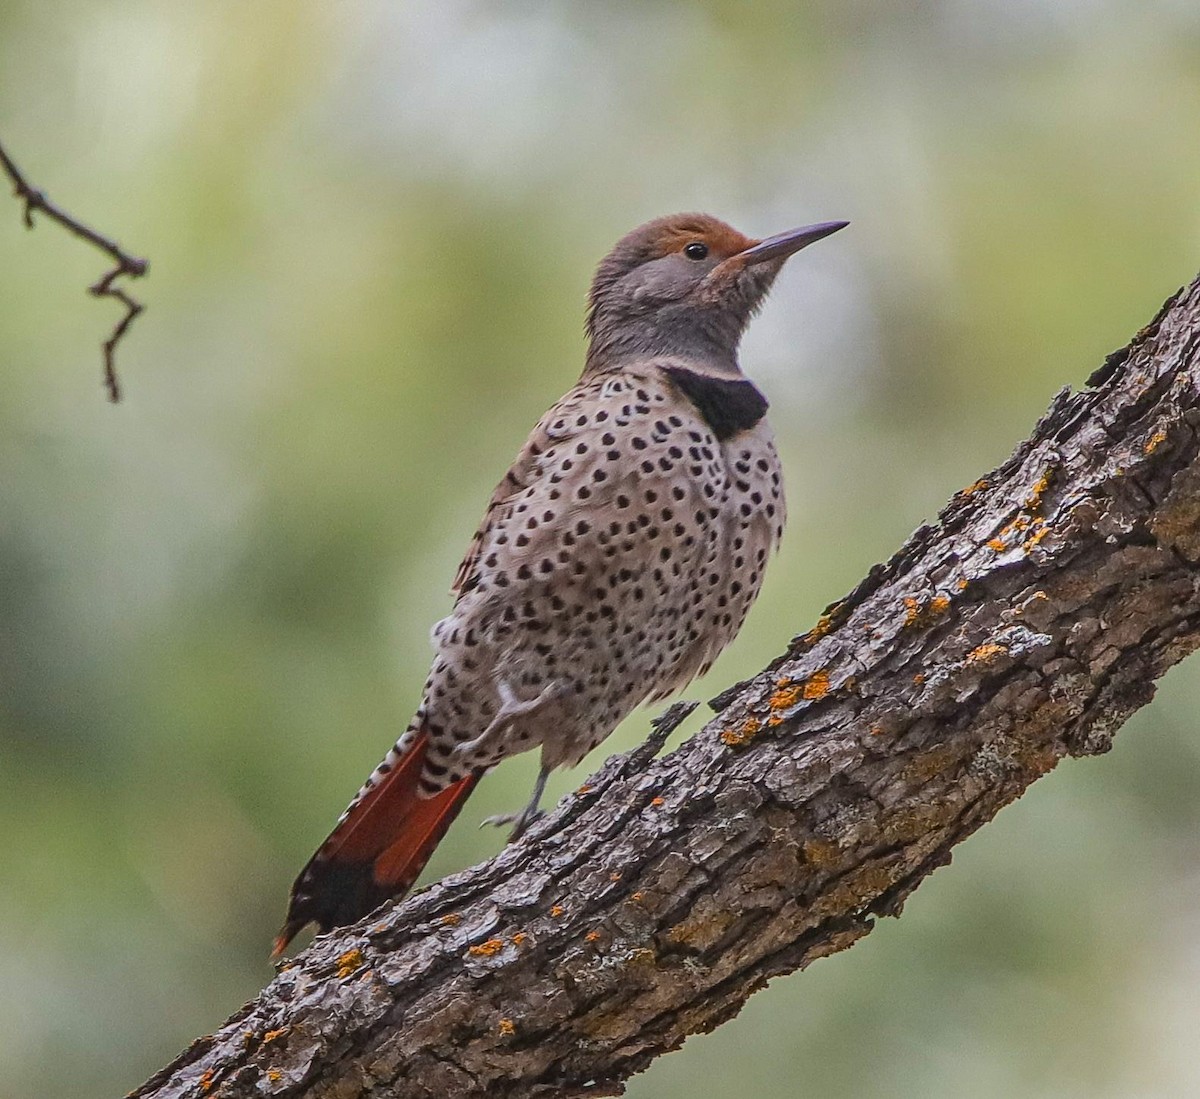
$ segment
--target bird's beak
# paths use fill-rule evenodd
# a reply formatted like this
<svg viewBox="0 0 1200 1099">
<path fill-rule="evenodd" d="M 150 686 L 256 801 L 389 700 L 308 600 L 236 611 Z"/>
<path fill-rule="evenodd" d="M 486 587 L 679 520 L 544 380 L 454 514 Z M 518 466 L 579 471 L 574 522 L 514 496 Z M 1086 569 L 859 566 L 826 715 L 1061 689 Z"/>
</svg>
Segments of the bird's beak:
<svg viewBox="0 0 1200 1099">
<path fill-rule="evenodd" d="M 849 221 L 828 221 L 787 231 L 767 238 L 736 254 L 736 259 L 740 260 L 743 266 L 749 266 L 770 260 L 785 258 L 809 245 L 846 227 Z"/>
</svg>

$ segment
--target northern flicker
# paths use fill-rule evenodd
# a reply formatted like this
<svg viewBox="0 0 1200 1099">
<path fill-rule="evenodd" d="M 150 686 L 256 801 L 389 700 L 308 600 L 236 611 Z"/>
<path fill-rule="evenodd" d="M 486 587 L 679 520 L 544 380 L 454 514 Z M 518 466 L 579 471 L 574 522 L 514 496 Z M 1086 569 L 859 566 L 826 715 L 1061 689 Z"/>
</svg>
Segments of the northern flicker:
<svg viewBox="0 0 1200 1099">
<path fill-rule="evenodd" d="M 600 264 L 590 290 L 586 325 L 589 347 L 581 379 L 539 421 L 496 490 L 453 582 L 454 608 L 432 631 L 436 656 L 414 719 L 359 792 L 293 884 L 286 921 L 274 946 L 277 954 L 310 921 L 324 930 L 353 921 L 409 889 L 480 777 L 510 755 L 541 747 L 541 769 L 531 803 L 516 819 L 515 839 L 534 817 L 548 771 L 575 765 L 641 703 L 662 699 L 704 672 L 736 634 L 760 589 L 767 558 L 784 530 L 785 507 L 780 464 L 765 416 L 768 402 L 738 366 L 739 339 L 788 256 L 848 224 L 828 221 L 756 241 L 709 215 L 686 214 L 654 220 L 626 235 Z"/>
</svg>

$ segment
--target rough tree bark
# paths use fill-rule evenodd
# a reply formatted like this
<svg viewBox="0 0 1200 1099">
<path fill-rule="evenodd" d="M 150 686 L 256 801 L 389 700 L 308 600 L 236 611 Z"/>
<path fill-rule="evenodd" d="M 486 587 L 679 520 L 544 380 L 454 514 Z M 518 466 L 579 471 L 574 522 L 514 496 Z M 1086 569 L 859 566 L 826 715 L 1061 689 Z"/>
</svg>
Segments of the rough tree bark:
<svg viewBox="0 0 1200 1099">
<path fill-rule="evenodd" d="M 622 1082 L 691 1034 L 718 1026 L 770 979 L 854 944 L 880 915 L 897 915 L 906 897 L 966 837 L 1066 756 L 1105 752 L 1120 724 L 1153 696 L 1153 681 L 1200 643 L 1200 278 L 1074 393 L 1064 390 L 1007 463 L 965 489 L 759 676 L 723 695 L 717 717 L 675 753 L 655 760 L 662 739 L 608 764 L 516 846 L 354 926 L 319 939 L 213 1036 L 201 1038 L 134 1096 L 560 1096 L 620 1094 Z"/>
</svg>

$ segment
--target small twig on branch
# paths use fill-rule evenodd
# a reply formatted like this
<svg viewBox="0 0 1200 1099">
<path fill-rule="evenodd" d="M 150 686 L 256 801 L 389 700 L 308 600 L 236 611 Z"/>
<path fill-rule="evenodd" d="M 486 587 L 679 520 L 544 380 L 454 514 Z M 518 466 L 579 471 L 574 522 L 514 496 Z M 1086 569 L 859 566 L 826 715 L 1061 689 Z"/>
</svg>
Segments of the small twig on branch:
<svg viewBox="0 0 1200 1099">
<path fill-rule="evenodd" d="M 14 193 L 24 204 L 23 219 L 27 228 L 34 228 L 34 213 L 40 211 L 75 235 L 102 251 L 115 261 L 115 266 L 89 287 L 89 293 L 97 297 L 113 298 L 122 304 L 126 311 L 102 346 L 104 361 L 104 380 L 110 401 L 119 402 L 121 393 L 115 366 L 115 349 L 134 319 L 146 308 L 121 286 L 113 285 L 122 276 L 133 278 L 144 276 L 148 269 L 148 260 L 127 253 L 114 241 L 81 222 L 52 202 L 45 194 L 30 184 L 0 144 L 0 165 L 13 183 Z"/>
</svg>

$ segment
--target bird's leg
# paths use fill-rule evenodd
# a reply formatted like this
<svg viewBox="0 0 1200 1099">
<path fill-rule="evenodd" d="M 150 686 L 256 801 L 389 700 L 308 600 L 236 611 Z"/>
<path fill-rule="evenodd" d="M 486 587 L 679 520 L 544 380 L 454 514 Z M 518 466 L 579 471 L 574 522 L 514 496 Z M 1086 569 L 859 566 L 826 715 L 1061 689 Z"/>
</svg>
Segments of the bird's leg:
<svg viewBox="0 0 1200 1099">
<path fill-rule="evenodd" d="M 540 802 L 550 770 L 543 764 L 540 768 L 529 802 L 519 813 L 490 816 L 480 822 L 480 828 L 486 825 L 503 826 L 512 823 L 514 826 L 510 834 L 508 842 L 515 842 L 535 823 L 545 815 L 545 811 L 540 808 Z"/>
<path fill-rule="evenodd" d="M 516 719 L 532 712 L 559 693 L 560 683 L 556 681 L 546 685 L 535 698 L 523 701 L 518 699 L 507 681 L 500 680 L 498 684 L 501 705 L 495 715 L 481 734 L 472 740 L 457 745 L 454 750 L 456 755 L 471 755 L 492 746 L 492 742 L 504 733 Z"/>
<path fill-rule="evenodd" d="M 518 701 L 508 682 L 501 680 L 498 686 L 501 702 L 500 709 L 479 738 L 456 747 L 456 753 L 469 754 L 480 748 L 488 749 L 492 740 L 504 734 L 515 720 L 534 711 L 562 694 L 566 684 L 558 679 L 544 686 L 534 700 Z M 544 814 L 539 805 L 550 769 L 543 764 L 540 769 L 530 801 L 520 812 L 492 816 L 481 821 L 481 825 L 503 826 L 513 824 L 508 842 L 515 841 Z"/>
</svg>

